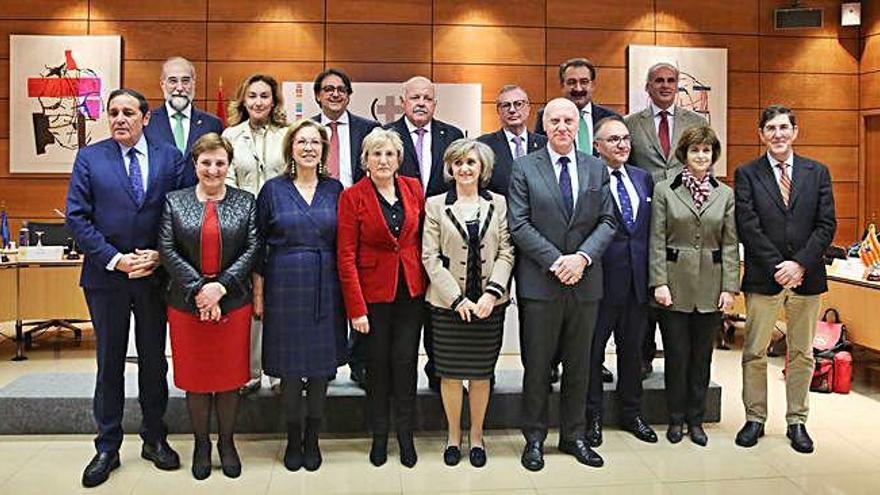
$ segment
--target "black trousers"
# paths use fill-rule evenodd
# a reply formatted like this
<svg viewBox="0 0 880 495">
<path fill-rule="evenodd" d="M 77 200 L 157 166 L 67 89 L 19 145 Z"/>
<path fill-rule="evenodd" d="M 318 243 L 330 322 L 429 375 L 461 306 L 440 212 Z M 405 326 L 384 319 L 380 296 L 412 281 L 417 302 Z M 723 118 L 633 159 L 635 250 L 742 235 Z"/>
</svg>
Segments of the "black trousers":
<svg viewBox="0 0 880 495">
<path fill-rule="evenodd" d="M 567 440 L 582 438 L 584 433 L 586 396 L 589 379 L 589 357 L 596 320 L 598 302 L 580 302 L 572 294 L 565 294 L 555 301 L 544 301 L 521 299 L 524 326 L 521 347 L 525 364 L 523 384 L 522 413 L 522 433 L 528 441 L 543 441 L 546 437 L 548 427 L 547 412 L 549 376 L 555 353 L 560 350 L 563 369 L 560 402 L 560 438 Z"/>
<path fill-rule="evenodd" d="M 390 429 L 390 399 L 394 397 L 397 426 L 397 431 L 413 431 L 416 427 L 416 397 L 418 346 L 424 311 L 424 304 L 421 298 L 399 300 L 389 303 L 368 303 L 369 333 L 363 336 L 366 346 L 367 394 L 370 426 L 373 434 L 387 434 Z"/>
<path fill-rule="evenodd" d="M 642 346 L 642 352 L 643 362 L 649 363 L 653 361 L 657 351 L 656 336 L 656 330 L 659 324 L 662 336 L 664 322 L 660 317 L 662 310 L 652 306 L 648 306 L 647 313 L 646 332 L 645 330 Z M 649 291 L 649 299 L 653 299 L 652 291 Z"/>
<path fill-rule="evenodd" d="M 625 301 L 602 301 L 599 306 L 597 321 L 593 339 L 590 360 L 590 379 L 587 402 L 587 412 L 601 416 L 603 411 L 603 383 L 601 369 L 605 356 L 605 348 L 608 340 L 613 333 L 616 347 L 617 365 L 617 394 L 620 401 L 621 411 L 620 420 L 624 423 L 641 414 L 642 382 L 641 378 L 642 346 L 647 325 L 647 306 L 635 301 L 635 296 L 631 294 Z"/>
<path fill-rule="evenodd" d="M 140 429 L 140 435 L 144 441 L 154 443 L 165 439 L 167 431 L 163 420 L 168 400 L 167 372 L 168 368 L 165 352 L 166 332 L 166 308 L 162 291 L 152 277 L 128 281 L 122 289 L 105 290 L 99 289 L 84 289 L 85 296 L 92 321 L 96 340 L 97 373 L 93 405 L 93 412 L 98 428 L 98 434 L 94 441 L 97 452 L 117 451 L 120 447 L 123 437 L 122 423 L 125 391 L 125 371 L 131 313 L 135 318 L 135 335 L 138 358 L 138 398 L 143 418 Z"/>
<path fill-rule="evenodd" d="M 710 379 L 711 362 L 714 342 L 714 336 L 721 323 L 721 312 L 703 313 L 694 312 L 688 313 L 666 310 L 661 313 L 665 362 L 665 380 L 667 403 L 671 425 L 686 422 L 690 425 L 700 425 L 704 420 L 706 395 Z"/>
<path fill-rule="evenodd" d="M 349 329 L 348 346 L 348 365 L 353 372 L 361 372 L 365 369 L 366 355 L 366 341 L 364 336 L 352 328 Z"/>
</svg>

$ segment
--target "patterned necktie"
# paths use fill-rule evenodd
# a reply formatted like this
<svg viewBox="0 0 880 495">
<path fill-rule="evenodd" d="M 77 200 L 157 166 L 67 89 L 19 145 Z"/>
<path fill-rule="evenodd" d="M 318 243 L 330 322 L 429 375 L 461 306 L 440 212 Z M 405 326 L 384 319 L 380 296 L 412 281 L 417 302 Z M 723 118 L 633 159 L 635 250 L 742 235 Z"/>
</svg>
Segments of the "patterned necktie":
<svg viewBox="0 0 880 495">
<path fill-rule="evenodd" d="M 431 176 L 426 176 L 422 173 L 423 169 L 423 152 L 424 136 L 427 131 L 423 128 L 417 128 L 415 131 L 417 135 L 417 139 L 415 145 L 418 164 L 419 171 L 419 175 L 421 179 L 423 187 L 426 191 Z"/>
<path fill-rule="evenodd" d="M 777 164 L 777 166 L 780 170 L 780 176 L 779 180 L 780 192 L 784 203 L 787 209 L 789 204 L 791 189 L 791 180 L 788 171 L 788 163 L 782 162 Z"/>
<path fill-rule="evenodd" d="M 567 217 L 571 217 L 573 210 L 573 201 L 572 184 L 568 166 L 570 160 L 566 155 L 559 158 L 558 163 L 561 169 L 558 181 Z"/>
<path fill-rule="evenodd" d="M 579 120 L 579 125 L 577 137 L 577 149 L 582 152 L 589 155 L 592 154 L 592 132 L 591 127 L 586 121 L 591 118 L 589 114 L 583 111 Z"/>
<path fill-rule="evenodd" d="M 140 206 L 143 204 L 144 196 L 144 184 L 140 165 L 136 149 L 131 148 L 127 154 L 129 158 L 129 178 L 132 189 L 137 205 Z"/>
<path fill-rule="evenodd" d="M 340 174 L 339 145 L 338 126 L 338 122 L 332 121 L 329 125 L 331 131 L 330 148 L 328 155 L 328 171 L 331 177 L 338 179 Z"/>
<path fill-rule="evenodd" d="M 670 142 L 670 132 L 668 118 L 668 112 L 664 110 L 659 113 L 660 117 L 660 121 L 658 129 L 658 139 L 665 158 L 669 157 L 671 145 Z"/>
<path fill-rule="evenodd" d="M 186 146 L 184 135 L 183 120 L 186 116 L 180 112 L 176 112 L 173 116 L 175 122 L 173 130 L 173 133 L 176 146 L 182 154 L 185 154 Z"/>
<path fill-rule="evenodd" d="M 616 179 L 616 187 L 621 214 L 628 229 L 632 230 L 635 221 L 633 208 L 630 197 L 623 181 L 623 176 L 620 170 L 615 170 L 611 173 Z"/>
<path fill-rule="evenodd" d="M 523 144 L 523 136 L 515 136 L 512 140 L 515 145 L 515 149 L 514 158 L 519 158 L 525 155 Z"/>
</svg>

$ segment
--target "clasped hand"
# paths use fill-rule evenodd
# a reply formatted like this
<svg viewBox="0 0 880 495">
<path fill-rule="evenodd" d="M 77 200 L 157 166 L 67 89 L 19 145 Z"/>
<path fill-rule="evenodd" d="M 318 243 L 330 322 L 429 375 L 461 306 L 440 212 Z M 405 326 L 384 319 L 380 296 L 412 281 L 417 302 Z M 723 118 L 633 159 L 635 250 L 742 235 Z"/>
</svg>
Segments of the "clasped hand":
<svg viewBox="0 0 880 495">
<path fill-rule="evenodd" d="M 803 266 L 796 262 L 791 260 L 787 260 L 780 263 L 775 266 L 777 270 L 774 275 L 775 281 L 787 289 L 792 289 L 800 286 L 803 281 L 805 270 Z"/>
<path fill-rule="evenodd" d="M 211 282 L 204 285 L 197 294 L 195 299 L 196 305 L 199 311 L 200 320 L 205 321 L 219 321 L 222 314 L 219 304 L 220 299 L 223 297 L 223 290 L 222 285 L 218 282 Z"/>
<path fill-rule="evenodd" d="M 466 298 L 454 309 L 464 321 L 471 322 L 472 315 L 480 319 L 484 319 L 490 315 L 497 299 L 496 296 L 490 293 L 484 293 L 476 303 Z"/>
<path fill-rule="evenodd" d="M 575 254 L 561 255 L 553 264 L 550 269 L 553 274 L 557 277 L 560 282 L 566 285 L 574 285 L 578 283 L 582 277 L 587 266 L 587 261 L 585 257 L 576 253 Z"/>
<path fill-rule="evenodd" d="M 116 269 L 127 274 L 129 279 L 135 279 L 145 277 L 151 275 L 159 265 L 159 255 L 158 251 L 150 249 L 135 249 L 135 253 L 128 253 L 123 255 L 117 263 Z"/>
</svg>

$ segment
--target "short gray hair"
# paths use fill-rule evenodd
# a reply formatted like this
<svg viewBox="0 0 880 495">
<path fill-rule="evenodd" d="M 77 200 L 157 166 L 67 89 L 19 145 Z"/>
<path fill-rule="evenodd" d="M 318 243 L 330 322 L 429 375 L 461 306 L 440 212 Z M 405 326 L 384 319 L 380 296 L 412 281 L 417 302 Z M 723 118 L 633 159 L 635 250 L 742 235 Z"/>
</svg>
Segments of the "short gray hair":
<svg viewBox="0 0 880 495">
<path fill-rule="evenodd" d="M 653 76 L 656 71 L 662 68 L 667 68 L 673 71 L 677 80 L 680 76 L 680 71 L 676 66 L 671 63 L 667 62 L 659 62 L 652 65 L 648 70 L 646 76 L 646 83 L 651 84 Z"/>
<path fill-rule="evenodd" d="M 366 171 L 367 169 L 368 155 L 375 150 L 389 144 L 397 151 L 398 167 L 402 164 L 403 152 L 403 144 L 401 139 L 397 132 L 389 129 L 387 130 L 380 127 L 376 127 L 362 140 L 362 149 L 360 158 L 361 164 L 361 168 Z"/>
<path fill-rule="evenodd" d="M 476 154 L 477 159 L 481 166 L 479 178 L 479 183 L 481 187 L 485 187 L 489 184 L 494 166 L 495 156 L 493 151 L 488 145 L 473 139 L 462 138 L 451 143 L 445 152 L 443 158 L 443 174 L 445 182 L 453 182 L 453 177 L 451 168 L 454 163 L 463 159 L 472 151 Z"/>
</svg>

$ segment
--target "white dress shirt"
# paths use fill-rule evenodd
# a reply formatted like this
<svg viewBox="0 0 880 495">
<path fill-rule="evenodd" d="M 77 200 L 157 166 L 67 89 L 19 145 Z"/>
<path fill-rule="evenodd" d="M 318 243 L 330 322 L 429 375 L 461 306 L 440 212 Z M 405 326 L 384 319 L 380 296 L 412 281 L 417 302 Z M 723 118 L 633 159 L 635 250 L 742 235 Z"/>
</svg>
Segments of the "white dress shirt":
<svg viewBox="0 0 880 495">
<path fill-rule="evenodd" d="M 350 187 L 353 183 L 351 157 L 350 126 L 348 112 L 344 111 L 337 121 L 337 127 L 339 147 L 339 179 L 345 188 Z M 320 116 L 320 123 L 326 127 L 331 138 L 332 136 L 332 131 L 330 127 L 332 120 L 322 112 Z"/>
<path fill-rule="evenodd" d="M 516 144 L 514 140 L 517 135 L 512 133 L 507 129 L 503 129 L 503 130 L 509 149 L 510 147 L 511 155 L 515 160 L 517 158 L 516 151 Z M 528 148 L 528 141 L 527 137 L 528 133 L 525 128 L 519 136 L 522 138 L 522 150 L 525 155 L 529 153 Z"/>
<path fill-rule="evenodd" d="M 578 200 L 579 183 L 577 169 L 576 149 L 573 143 L 572 148 L 566 155 L 561 155 L 557 153 L 548 145 L 546 148 L 550 156 L 554 172 L 558 183 L 562 168 L 559 162 L 559 158 L 565 156 L 569 158 L 568 168 L 568 172 L 571 180 L 573 204 L 573 209 L 575 208 Z"/>
<path fill-rule="evenodd" d="M 772 157 L 768 150 L 767 155 L 768 161 L 770 162 L 771 168 L 778 184 L 780 183 L 781 175 L 781 171 L 778 166 L 781 162 Z M 789 181 L 793 180 L 794 162 L 793 158 L 794 156 L 793 150 L 789 155 L 784 161 L 788 166 L 787 173 L 788 171 Z"/>
<path fill-rule="evenodd" d="M 608 172 L 610 176 L 610 189 L 618 208 L 618 210 L 622 212 L 618 192 L 617 186 L 618 178 L 612 173 L 616 170 L 621 171 L 621 181 L 622 179 L 626 191 L 629 197 L 633 212 L 633 221 L 636 220 L 640 203 L 640 198 L 626 170 L 625 166 L 622 165 L 617 169 L 607 166 Z"/>
<path fill-rule="evenodd" d="M 676 105 L 672 104 L 665 111 L 668 113 L 667 118 L 669 130 L 670 146 L 674 147 L 675 143 L 671 141 L 674 134 L 674 118 Z M 655 105 L 652 101 L 651 106 L 655 130 L 659 140 L 659 127 L 661 119 L 660 112 L 664 110 Z M 672 149 L 670 153 L 674 153 L 674 149 Z"/>
<path fill-rule="evenodd" d="M 432 136 L 431 132 L 432 122 L 430 122 L 423 127 L 426 131 L 423 137 L 423 140 L 421 153 L 422 161 L 420 165 L 420 174 L 423 190 L 426 191 L 430 180 L 432 167 L 432 155 L 431 144 Z M 408 129 L 414 148 L 418 145 L 418 135 L 415 131 L 419 128 L 408 119 L 405 116 L 404 120 Z M 417 157 L 419 153 L 419 149 L 415 149 Z"/>
<path fill-rule="evenodd" d="M 121 151 L 125 170 L 126 177 L 129 177 L 130 169 L 130 158 L 128 155 L 130 149 L 135 149 L 138 157 L 138 162 L 140 169 L 145 196 L 148 189 L 149 167 L 149 158 L 147 141 L 143 134 L 138 141 L 132 148 L 119 143 L 117 143 Z M 107 271 L 115 271 L 115 267 L 124 254 L 118 253 L 114 255 L 106 266 Z"/>
<path fill-rule="evenodd" d="M 180 121 L 183 128 L 183 137 L 184 147 L 188 143 L 189 135 L 191 125 L 192 107 L 192 103 L 180 112 L 185 117 Z M 171 106 L 167 101 L 165 105 L 171 131 L 173 138 L 176 121 L 174 115 L 179 112 Z"/>
</svg>

